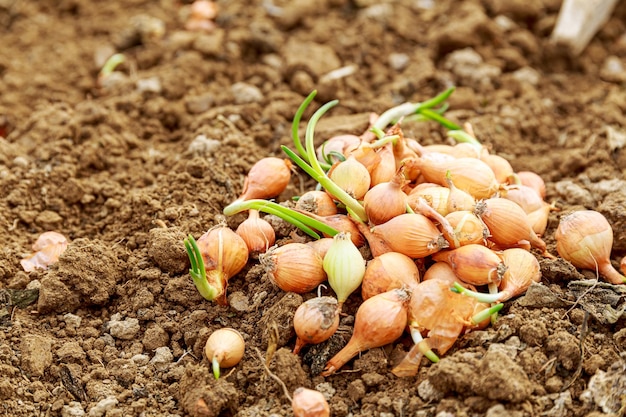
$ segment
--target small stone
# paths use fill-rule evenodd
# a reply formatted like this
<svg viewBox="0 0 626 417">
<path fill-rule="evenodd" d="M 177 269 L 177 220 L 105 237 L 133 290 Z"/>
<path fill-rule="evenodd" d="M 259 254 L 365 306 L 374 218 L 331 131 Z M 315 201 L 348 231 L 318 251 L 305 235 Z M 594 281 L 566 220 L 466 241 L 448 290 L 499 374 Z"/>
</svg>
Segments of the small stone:
<svg viewBox="0 0 626 417">
<path fill-rule="evenodd" d="M 63 316 L 63 318 L 67 327 L 76 328 L 80 327 L 82 321 L 81 317 L 74 314 L 68 313 Z"/>
<path fill-rule="evenodd" d="M 21 365 L 24 370 L 31 375 L 40 377 L 44 375 L 45 370 L 52 364 L 52 344 L 50 339 L 36 335 L 23 335 L 20 345 L 20 347 L 22 358 Z"/>
<path fill-rule="evenodd" d="M 154 324 L 147 329 L 142 340 L 143 345 L 146 350 L 151 351 L 169 344 L 169 335 L 159 324 Z"/>
<path fill-rule="evenodd" d="M 151 77 L 143 79 L 138 80 L 136 84 L 137 91 L 140 93 L 145 93 L 143 92 L 151 93 L 160 94 L 162 90 L 161 82 L 159 78 L 155 76 L 156 77 Z"/>
<path fill-rule="evenodd" d="M 208 138 L 202 134 L 195 137 L 193 141 L 189 144 L 188 148 L 188 152 L 193 154 L 202 155 L 208 155 L 213 154 L 216 150 L 220 148 L 221 142 L 217 140 Z"/>
<path fill-rule="evenodd" d="M 119 321 L 111 320 L 108 324 L 109 333 L 114 337 L 118 339 L 126 340 L 130 340 L 136 337 L 136 336 L 140 330 L 139 320 L 135 318 L 129 318 L 125 320 Z"/>
<path fill-rule="evenodd" d="M 429 379 L 426 379 L 420 383 L 417 388 L 419 397 L 426 402 L 436 402 L 440 400 L 444 397 L 444 393 L 437 389 L 433 386 Z"/>
<path fill-rule="evenodd" d="M 150 364 L 154 365 L 155 369 L 161 370 L 165 369 L 173 361 L 174 357 L 169 347 L 160 347 L 156 349 L 155 356 L 150 360 Z"/>
<path fill-rule="evenodd" d="M 131 359 L 136 365 L 141 366 L 147 365 L 150 359 L 148 355 L 142 354 L 138 354 L 133 356 L 132 355 Z"/>
<path fill-rule="evenodd" d="M 61 362 L 66 363 L 70 362 L 74 363 L 83 361 L 86 357 L 86 354 L 78 342 L 65 342 L 56 352 L 57 356 Z"/>
<path fill-rule="evenodd" d="M 238 312 L 249 312 L 252 308 L 250 304 L 249 299 L 242 291 L 237 291 L 229 294 L 228 299 L 229 306 L 234 310 Z"/>
<path fill-rule="evenodd" d="M 85 415 L 85 412 L 82 406 L 79 402 L 73 401 L 68 404 L 69 405 L 64 405 L 61 411 L 61 416 L 64 417 L 81 417 Z"/>
<path fill-rule="evenodd" d="M 389 56 L 389 63 L 392 68 L 397 71 L 400 71 L 406 68 L 410 61 L 409 55 L 402 53 L 391 53 Z"/>
<path fill-rule="evenodd" d="M 233 94 L 235 102 L 238 104 L 242 104 L 259 102 L 263 100 L 264 96 L 260 89 L 253 85 L 241 82 L 237 82 L 231 86 L 231 90 Z"/>
<path fill-rule="evenodd" d="M 107 412 L 117 405 L 120 402 L 113 396 L 109 396 L 99 401 L 94 407 L 89 410 L 89 417 L 100 417 L 104 416 Z"/>
</svg>

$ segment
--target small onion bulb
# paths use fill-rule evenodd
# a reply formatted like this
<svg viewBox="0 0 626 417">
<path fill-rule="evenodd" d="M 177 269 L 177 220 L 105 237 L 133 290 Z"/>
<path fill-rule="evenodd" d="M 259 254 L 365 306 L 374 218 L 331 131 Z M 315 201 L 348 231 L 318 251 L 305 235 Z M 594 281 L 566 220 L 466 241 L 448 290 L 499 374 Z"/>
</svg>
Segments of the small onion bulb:
<svg viewBox="0 0 626 417">
<path fill-rule="evenodd" d="M 209 337 L 205 346 L 205 354 L 207 358 L 211 362 L 215 379 L 219 379 L 220 375 L 220 367 L 229 368 L 238 364 L 243 357 L 245 349 L 245 343 L 241 334 L 236 330 L 232 328 L 222 328 L 213 332 Z"/>
</svg>

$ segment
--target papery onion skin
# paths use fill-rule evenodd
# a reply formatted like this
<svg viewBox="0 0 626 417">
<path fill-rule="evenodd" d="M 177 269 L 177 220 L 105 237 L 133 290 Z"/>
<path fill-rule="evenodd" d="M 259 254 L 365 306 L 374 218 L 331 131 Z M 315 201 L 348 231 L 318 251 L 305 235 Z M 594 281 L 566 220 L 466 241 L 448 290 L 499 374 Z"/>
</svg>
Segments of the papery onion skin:
<svg viewBox="0 0 626 417">
<path fill-rule="evenodd" d="M 491 168 L 495 175 L 496 181 L 501 184 L 505 183 L 511 174 L 512 175 L 514 173 L 513 169 L 510 163 L 504 158 L 498 155 L 492 154 L 486 154 L 481 155 L 481 160 L 487 164 Z"/>
<path fill-rule="evenodd" d="M 324 297 L 317 297 L 306 301 L 297 308 L 294 317 L 294 328 L 297 338 L 293 353 L 298 354 L 303 347 L 308 344 L 317 344 L 323 342 L 331 337 L 335 332 L 339 325 L 339 306 L 336 298 L 326 296 Z"/>
<path fill-rule="evenodd" d="M 246 177 L 242 193 L 238 200 L 262 199 L 266 199 L 277 196 L 283 192 L 290 181 L 292 164 L 288 159 L 282 159 L 274 157 L 267 157 L 261 159 L 254 164 Z"/>
<path fill-rule="evenodd" d="M 546 203 L 543 200 L 535 190 L 525 185 L 512 185 L 510 186 L 506 186 L 501 195 L 505 199 L 512 201 L 518 204 L 526 213 L 530 213 L 539 209 Z"/>
<path fill-rule="evenodd" d="M 444 281 L 434 279 L 421 282 L 412 293 L 408 308 L 409 326 L 416 326 L 420 329 L 429 330 L 429 346 L 438 349 L 440 354 L 445 354 L 458 338 L 471 314 L 474 310 L 474 301 L 464 296 L 450 291 L 449 285 Z"/>
<path fill-rule="evenodd" d="M 465 211 L 457 211 L 449 213 L 445 218 L 449 223 L 453 230 L 454 234 L 454 242 L 449 242 L 453 248 L 459 247 L 469 244 L 482 244 L 488 236 L 488 231 L 481 220 L 475 215 L 472 212 L 464 210 Z"/>
<path fill-rule="evenodd" d="M 445 217 L 449 212 L 448 201 L 450 193 L 450 189 L 446 187 L 438 185 L 434 185 L 430 187 L 422 187 L 422 184 L 420 184 L 411 191 L 407 198 L 407 202 L 412 209 L 415 209 L 417 201 L 421 196 L 433 209 Z"/>
<path fill-rule="evenodd" d="M 267 275 L 273 283 L 286 292 L 293 292 L 302 294 L 313 290 L 327 278 L 323 268 L 323 261 L 316 250 L 312 247 L 303 243 L 289 243 L 279 247 L 271 248 L 268 252 L 259 256 L 260 261 Z"/>
<path fill-rule="evenodd" d="M 498 189 L 499 185 L 491 168 L 486 164 L 478 159 L 472 158 L 459 158 L 444 162 L 442 158 L 435 159 L 431 158 L 426 158 L 433 154 L 428 154 L 416 161 L 421 170 L 422 174 L 427 181 L 436 183 L 442 185 L 446 185 L 446 178 L 451 179 L 457 188 L 467 192 L 476 199 L 482 199 L 491 197 Z"/>
<path fill-rule="evenodd" d="M 371 180 L 370 175 L 366 167 L 353 157 L 351 157 L 334 165 L 328 173 L 329 178 L 338 186 L 352 197 L 358 200 L 362 199 L 365 194 L 370 188 Z"/>
<path fill-rule="evenodd" d="M 303 387 L 299 387 L 293 392 L 292 406 L 294 417 L 330 417 L 330 408 L 323 394 L 319 391 L 308 389 Z"/>
<path fill-rule="evenodd" d="M 407 303 L 409 299 L 409 293 L 403 289 L 395 289 L 388 292 L 382 293 L 365 300 L 360 306 L 355 316 L 354 329 L 351 339 L 343 349 L 327 362 L 325 369 L 320 375 L 327 376 L 332 374 L 360 352 L 373 348 L 383 346 L 393 342 L 401 336 L 407 324 Z"/>
<path fill-rule="evenodd" d="M 411 258 L 423 258 L 449 246 L 448 242 L 445 240 L 440 232 L 428 218 L 420 214 L 414 213 L 407 213 L 395 217 L 385 223 L 375 226 L 372 231 L 373 235 L 382 239 L 392 250 L 408 256 Z"/>
<path fill-rule="evenodd" d="M 49 266 L 57 262 L 60 256 L 66 249 L 68 245 L 68 241 L 66 237 L 57 232 L 49 231 L 41 234 L 37 239 L 33 245 L 32 248 L 35 252 L 28 257 L 21 260 L 20 263 L 23 268 L 26 272 L 30 272 L 37 268 L 45 269 Z"/>
<path fill-rule="evenodd" d="M 392 289 L 406 287 L 411 288 L 416 286 L 420 280 L 419 270 L 412 259 L 405 255 L 395 252 L 388 252 L 370 260 L 367 264 L 366 269 L 361 288 L 361 293 L 363 300 L 370 298 L 375 295 L 392 290 Z"/>
<path fill-rule="evenodd" d="M 561 217 L 559 225 L 555 233 L 555 238 L 557 242 L 557 251 L 562 258 L 572 263 L 575 267 L 583 269 L 596 270 L 613 284 L 626 284 L 626 278 L 622 275 L 611 265 L 610 258 L 613 242 L 613 231 L 605 217 L 599 212 L 591 210 L 583 210 L 574 212 Z"/>
</svg>

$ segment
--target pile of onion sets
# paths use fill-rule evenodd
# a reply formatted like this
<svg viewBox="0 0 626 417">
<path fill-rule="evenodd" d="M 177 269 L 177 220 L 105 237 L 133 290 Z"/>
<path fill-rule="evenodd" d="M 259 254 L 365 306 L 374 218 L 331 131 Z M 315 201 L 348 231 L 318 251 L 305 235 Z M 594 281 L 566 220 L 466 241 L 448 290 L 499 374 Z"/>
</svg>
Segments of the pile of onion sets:
<svg viewBox="0 0 626 417">
<path fill-rule="evenodd" d="M 339 134 L 316 146 L 313 133 L 316 123 L 337 101 L 325 104 L 316 111 L 308 122 L 303 144 L 298 129 L 303 112 L 314 99 L 315 92 L 305 99 L 294 117 L 292 132 L 294 148 L 282 146 L 287 158 L 267 157 L 258 161 L 248 173 L 240 197 L 224 209 L 225 216 L 246 211 L 248 218 L 234 231 L 223 225 L 214 226 L 196 241 L 191 235 L 185 241 L 191 264 L 190 273 L 197 288 L 205 298 L 226 305 L 228 282 L 250 262 L 262 265 L 267 279 L 284 291 L 310 295 L 295 311 L 293 322 L 296 337 L 293 350 L 296 355 L 309 345 L 325 342 L 337 331 L 346 300 L 360 304 L 355 314 L 352 336 L 344 348 L 328 361 L 321 375 L 330 376 L 361 352 L 395 342 L 405 334 L 414 345 L 391 371 L 398 376 L 415 376 L 424 357 L 434 363 L 452 347 L 460 335 L 490 325 L 505 302 L 524 293 L 531 284 L 542 281 L 538 257 L 553 257 L 542 238 L 547 229 L 549 213 L 556 207 L 546 201 L 546 187 L 540 176 L 532 172 L 515 172 L 507 160 L 491 152 L 477 140 L 469 124 L 462 128 L 441 115 L 452 88 L 441 94 L 422 103 L 407 103 L 370 118 L 370 127 L 360 135 Z M 612 230 L 607 220 L 595 210 L 563 213 L 555 236 L 558 255 L 578 268 L 594 270 L 611 284 L 625 284 L 626 261 L 621 263 L 621 273 L 611 264 Z M 436 120 L 444 126 L 456 145 L 422 145 L 415 138 L 405 137 L 399 121 L 413 118 Z M 315 180 L 317 187 L 282 205 L 272 201 L 284 191 L 296 166 Z M 293 225 L 300 232 L 276 245 L 276 234 L 270 223 L 260 213 L 274 215 Z M 216 356 L 207 357 L 215 369 L 226 365 Z M 326 281 L 332 290 L 322 296 L 318 287 Z"/>
</svg>

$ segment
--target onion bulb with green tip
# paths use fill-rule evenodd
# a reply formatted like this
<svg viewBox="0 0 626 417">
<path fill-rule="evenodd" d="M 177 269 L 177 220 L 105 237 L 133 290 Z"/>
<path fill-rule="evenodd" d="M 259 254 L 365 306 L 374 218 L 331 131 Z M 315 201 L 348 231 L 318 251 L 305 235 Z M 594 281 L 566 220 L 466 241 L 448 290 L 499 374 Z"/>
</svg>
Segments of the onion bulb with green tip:
<svg viewBox="0 0 626 417">
<path fill-rule="evenodd" d="M 323 268 L 327 275 L 330 286 L 336 293 L 340 308 L 352 292 L 354 292 L 361 285 L 365 271 L 365 261 L 361 253 L 351 240 L 350 233 L 339 233 L 333 239 L 333 243 L 328 250 L 323 261 Z"/>
<path fill-rule="evenodd" d="M 213 372 L 215 379 L 219 379 L 220 375 L 220 368 L 229 368 L 238 364 L 243 357 L 245 349 L 245 343 L 241 334 L 236 330 L 232 328 L 221 328 L 212 333 L 209 337 L 205 345 L 205 355 L 212 365 Z"/>
</svg>

